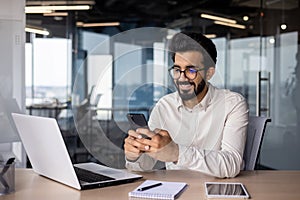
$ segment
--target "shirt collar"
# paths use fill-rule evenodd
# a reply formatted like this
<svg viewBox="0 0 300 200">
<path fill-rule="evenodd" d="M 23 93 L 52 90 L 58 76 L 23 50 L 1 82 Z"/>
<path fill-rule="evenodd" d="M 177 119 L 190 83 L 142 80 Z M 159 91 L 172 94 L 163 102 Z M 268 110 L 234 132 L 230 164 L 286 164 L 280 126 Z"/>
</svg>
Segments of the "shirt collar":
<svg viewBox="0 0 300 200">
<path fill-rule="evenodd" d="M 213 96 L 215 91 L 215 87 L 213 86 L 209 83 L 207 83 L 208 87 L 208 90 L 206 94 L 202 100 L 201 102 L 194 106 L 196 107 L 193 108 L 197 107 L 202 108 L 206 111 L 207 107 L 211 104 Z M 180 96 L 179 95 L 178 91 L 176 91 L 175 99 L 177 104 L 177 108 L 178 112 L 181 108 L 185 107 L 184 106 L 183 102 Z"/>
</svg>

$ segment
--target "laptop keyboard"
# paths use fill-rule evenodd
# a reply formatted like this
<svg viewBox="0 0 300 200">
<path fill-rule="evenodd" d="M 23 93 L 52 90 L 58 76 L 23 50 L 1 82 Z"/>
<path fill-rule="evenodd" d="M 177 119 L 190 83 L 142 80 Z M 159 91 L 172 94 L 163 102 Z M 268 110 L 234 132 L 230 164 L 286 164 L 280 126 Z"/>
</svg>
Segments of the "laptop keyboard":
<svg viewBox="0 0 300 200">
<path fill-rule="evenodd" d="M 76 167 L 74 167 L 76 173 L 79 180 L 90 183 L 97 182 L 99 182 L 109 180 L 114 180 L 114 178 L 113 178 L 96 173 L 80 168 Z"/>
</svg>

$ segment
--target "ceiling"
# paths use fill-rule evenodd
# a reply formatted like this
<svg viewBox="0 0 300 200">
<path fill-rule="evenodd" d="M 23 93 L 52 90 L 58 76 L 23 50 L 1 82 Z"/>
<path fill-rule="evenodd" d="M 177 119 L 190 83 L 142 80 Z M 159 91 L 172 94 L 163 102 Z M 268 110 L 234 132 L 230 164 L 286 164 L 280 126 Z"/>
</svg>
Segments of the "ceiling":
<svg viewBox="0 0 300 200">
<path fill-rule="evenodd" d="M 258 0 L 93 0 L 92 10 L 84 11 L 71 11 L 67 17 L 46 17 L 41 14 L 27 14 L 26 19 L 28 25 L 39 26 L 50 30 L 51 36 L 58 37 L 66 37 L 71 30 L 67 27 L 74 27 L 77 21 L 86 23 L 105 22 L 113 22 L 118 21 L 121 25 L 114 27 L 102 27 L 86 28 L 93 31 L 110 34 L 114 34 L 134 28 L 145 27 L 164 27 L 174 29 L 178 28 L 198 31 L 207 34 L 214 33 L 218 36 L 225 36 L 229 33 L 232 38 L 259 35 L 274 35 L 280 22 L 288 22 L 291 31 L 295 30 L 300 31 L 300 26 L 296 19 L 300 19 L 299 4 L 299 0 L 263 0 L 262 6 Z M 244 30 L 214 24 L 211 20 L 204 19 L 200 17 L 201 13 L 211 14 L 226 17 L 237 20 L 237 23 L 246 25 L 246 29 Z M 54 3 L 71 4 L 79 1 L 67 1 L 27 0 L 25 5 L 35 5 L 39 4 L 50 5 Z M 250 16 L 248 21 L 242 21 L 244 15 Z M 264 17 L 260 16 L 260 11 L 264 11 Z"/>
</svg>

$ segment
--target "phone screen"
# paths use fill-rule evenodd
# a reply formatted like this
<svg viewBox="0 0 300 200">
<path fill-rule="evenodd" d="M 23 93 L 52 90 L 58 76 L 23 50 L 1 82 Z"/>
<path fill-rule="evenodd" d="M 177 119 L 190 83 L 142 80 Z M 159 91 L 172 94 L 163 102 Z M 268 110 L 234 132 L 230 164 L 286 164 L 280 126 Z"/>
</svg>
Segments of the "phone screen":
<svg viewBox="0 0 300 200">
<path fill-rule="evenodd" d="M 139 113 L 129 113 L 128 112 L 127 117 L 130 123 L 131 127 L 131 128 L 136 129 L 140 127 L 147 127 L 147 123 L 146 119 L 144 115 Z"/>
<path fill-rule="evenodd" d="M 231 183 L 213 182 L 207 182 L 205 183 L 206 187 L 206 193 L 209 198 L 230 198 L 228 197 L 237 198 L 249 198 L 249 196 L 243 184 L 239 183 Z"/>
</svg>

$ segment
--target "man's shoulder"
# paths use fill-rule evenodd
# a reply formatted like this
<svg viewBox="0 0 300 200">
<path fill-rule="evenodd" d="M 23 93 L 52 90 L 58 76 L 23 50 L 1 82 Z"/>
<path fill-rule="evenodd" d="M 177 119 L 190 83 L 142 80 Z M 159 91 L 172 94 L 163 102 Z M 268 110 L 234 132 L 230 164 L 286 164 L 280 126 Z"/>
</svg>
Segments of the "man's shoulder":
<svg viewBox="0 0 300 200">
<path fill-rule="evenodd" d="M 222 97 L 221 96 L 225 97 L 225 100 L 228 101 L 245 101 L 245 97 L 240 93 L 233 91 L 229 89 L 221 89 L 213 86 L 214 90 L 214 94 L 218 97 Z"/>
<path fill-rule="evenodd" d="M 241 100 L 245 100 L 244 96 L 240 93 L 233 91 L 232 91 L 228 89 L 226 91 L 225 89 L 226 96 L 229 98 L 235 99 L 241 101 Z"/>
<path fill-rule="evenodd" d="M 216 105 L 218 105 L 224 108 L 229 112 L 230 112 L 233 110 L 237 109 L 241 111 L 244 111 L 248 109 L 248 104 L 246 100 L 243 95 L 237 92 L 229 90 L 230 89 L 216 89 L 214 93 L 214 96 L 212 102 Z"/>
</svg>

